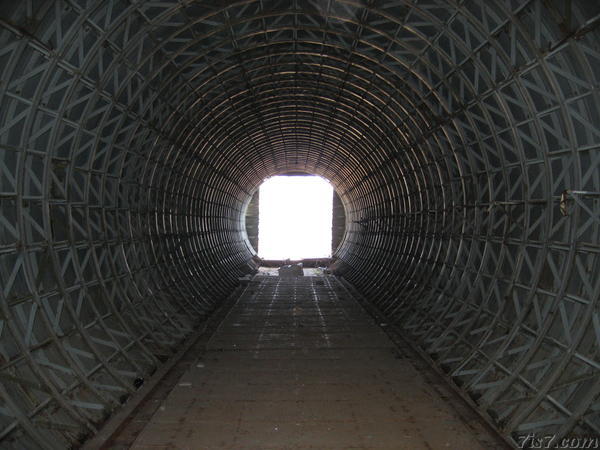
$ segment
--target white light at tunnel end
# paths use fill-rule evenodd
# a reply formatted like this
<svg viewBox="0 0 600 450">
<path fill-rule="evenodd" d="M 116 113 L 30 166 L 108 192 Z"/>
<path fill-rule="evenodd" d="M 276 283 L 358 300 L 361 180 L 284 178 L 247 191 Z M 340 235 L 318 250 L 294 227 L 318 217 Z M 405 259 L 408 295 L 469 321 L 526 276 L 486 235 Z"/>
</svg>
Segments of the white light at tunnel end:
<svg viewBox="0 0 600 450">
<path fill-rule="evenodd" d="M 333 186 L 325 179 L 318 176 L 291 176 L 281 175 L 267 178 L 260 187 L 258 255 L 264 259 L 289 259 L 296 260 L 306 258 L 321 258 L 331 256 L 332 228 Z"/>
</svg>

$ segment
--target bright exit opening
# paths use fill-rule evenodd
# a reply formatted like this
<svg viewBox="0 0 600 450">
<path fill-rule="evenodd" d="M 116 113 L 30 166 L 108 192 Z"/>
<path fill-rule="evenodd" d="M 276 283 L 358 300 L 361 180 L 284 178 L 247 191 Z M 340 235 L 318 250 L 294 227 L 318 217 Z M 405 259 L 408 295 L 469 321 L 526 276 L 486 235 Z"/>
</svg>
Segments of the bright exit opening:
<svg viewBox="0 0 600 450">
<path fill-rule="evenodd" d="M 276 176 L 266 180 L 260 187 L 259 197 L 258 254 L 262 259 L 287 259 L 322 258 L 331 256 L 332 238 L 332 220 L 333 188 L 330 183 L 323 178 L 316 176 Z"/>
</svg>

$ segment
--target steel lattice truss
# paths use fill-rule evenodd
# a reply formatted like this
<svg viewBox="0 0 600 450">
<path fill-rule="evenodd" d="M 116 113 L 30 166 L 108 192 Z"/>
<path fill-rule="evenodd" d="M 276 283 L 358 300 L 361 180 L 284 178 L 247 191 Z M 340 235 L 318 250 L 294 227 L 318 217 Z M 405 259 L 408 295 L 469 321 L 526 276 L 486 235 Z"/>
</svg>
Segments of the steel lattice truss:
<svg viewBox="0 0 600 450">
<path fill-rule="evenodd" d="M 600 433 L 600 275 L 600 3 L 596 1 L 508 0 L 282 1 L 6 0 L 1 3 L 0 40 L 0 445 L 7 448 L 62 448 L 83 441 L 153 372 L 232 288 L 254 253 L 245 236 L 243 214 L 252 193 L 265 177 L 290 170 L 308 171 L 331 179 L 346 208 L 348 230 L 338 253 L 345 277 L 397 323 L 511 438 L 527 432 L 564 435 Z"/>
</svg>

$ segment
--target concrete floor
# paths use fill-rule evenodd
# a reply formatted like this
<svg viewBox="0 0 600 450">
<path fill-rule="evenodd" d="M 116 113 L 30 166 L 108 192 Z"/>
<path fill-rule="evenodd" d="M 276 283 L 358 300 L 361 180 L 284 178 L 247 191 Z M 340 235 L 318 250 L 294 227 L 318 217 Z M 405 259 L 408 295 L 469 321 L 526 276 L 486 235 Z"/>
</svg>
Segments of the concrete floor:
<svg viewBox="0 0 600 450">
<path fill-rule="evenodd" d="M 256 278 L 230 312 L 208 343 L 206 350 L 178 382 L 138 436 L 131 448 L 212 449 L 222 448 L 291 449 L 320 448 L 324 449 L 377 448 L 400 449 L 482 449 L 489 446 L 456 412 L 399 352 L 384 332 L 350 295 L 331 277 L 301 277 L 288 279 L 270 276 Z"/>
</svg>

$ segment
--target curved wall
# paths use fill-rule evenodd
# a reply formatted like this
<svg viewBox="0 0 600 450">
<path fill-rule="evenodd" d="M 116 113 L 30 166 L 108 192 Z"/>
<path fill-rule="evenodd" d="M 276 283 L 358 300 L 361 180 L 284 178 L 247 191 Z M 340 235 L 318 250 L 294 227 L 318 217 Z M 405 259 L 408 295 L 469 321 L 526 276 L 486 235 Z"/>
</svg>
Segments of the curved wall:
<svg viewBox="0 0 600 450">
<path fill-rule="evenodd" d="M 332 181 L 346 209 L 348 228 L 337 254 L 344 274 L 491 415 L 505 434 L 599 434 L 600 244 L 600 108 L 599 2 L 551 0 L 246 1 L 233 2 L 82 0 L 1 3 L 0 83 L 0 440 L 9 448 L 61 448 L 82 441 L 162 363 L 234 286 L 252 256 L 242 216 L 251 193 L 268 176 L 298 170 L 320 175 Z"/>
</svg>

